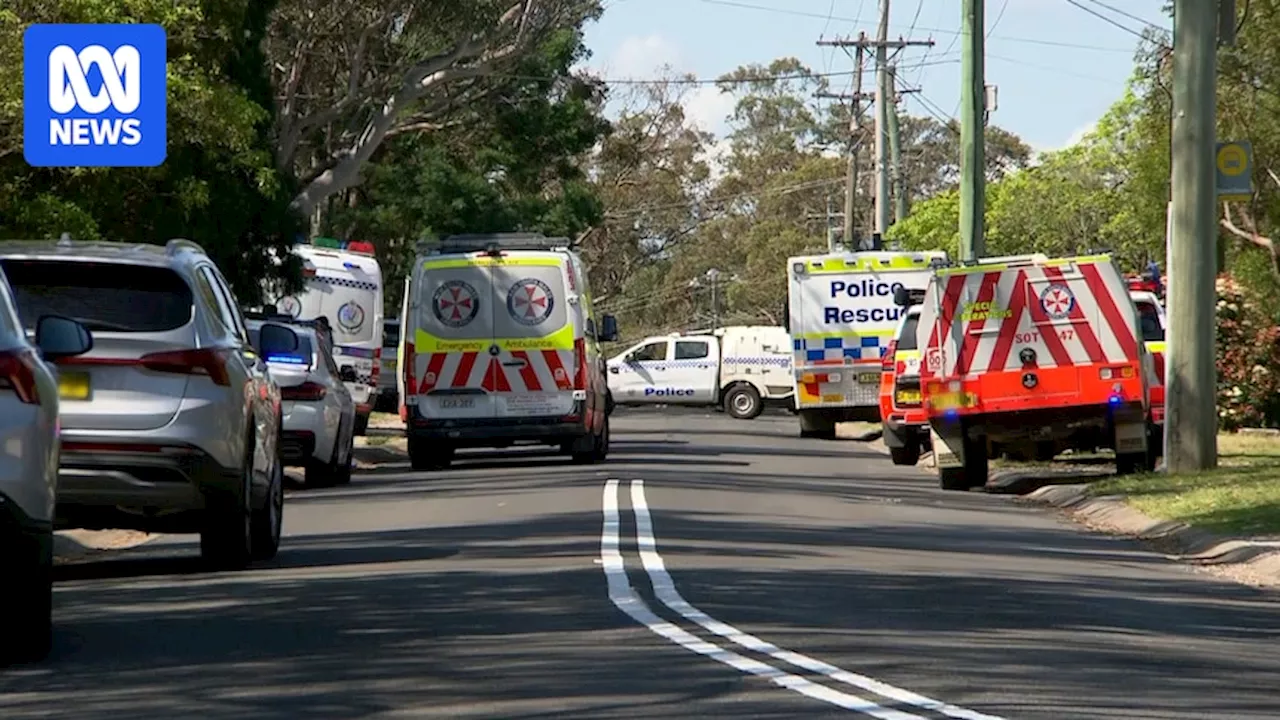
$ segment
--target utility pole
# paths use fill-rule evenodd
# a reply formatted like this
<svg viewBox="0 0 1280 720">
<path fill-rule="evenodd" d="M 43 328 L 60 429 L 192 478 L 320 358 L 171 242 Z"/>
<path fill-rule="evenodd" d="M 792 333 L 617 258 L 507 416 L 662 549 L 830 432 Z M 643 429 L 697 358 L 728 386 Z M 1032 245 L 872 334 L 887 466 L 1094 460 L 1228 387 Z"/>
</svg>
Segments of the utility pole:
<svg viewBox="0 0 1280 720">
<path fill-rule="evenodd" d="M 890 0 L 880 0 L 880 17 L 877 35 L 876 54 L 876 74 L 877 84 L 875 136 L 875 146 L 877 179 L 875 199 L 876 207 L 876 217 L 875 232 L 882 236 L 887 231 L 890 220 L 890 210 L 889 205 L 890 193 L 887 133 L 888 129 L 888 113 L 892 100 L 887 63 L 887 49 L 885 45 L 888 39 L 889 10 Z"/>
<path fill-rule="evenodd" d="M 719 315 L 718 280 L 721 272 L 718 269 L 712 268 L 707 271 L 706 276 L 710 283 L 711 306 L 712 318 L 712 334 L 719 328 Z"/>
<path fill-rule="evenodd" d="M 985 125 L 984 18 L 984 0 L 963 0 L 961 35 L 962 45 L 962 82 L 961 149 L 960 252 L 961 260 L 968 261 L 976 260 L 985 254 L 984 222 L 985 200 L 985 159 L 984 136 Z"/>
<path fill-rule="evenodd" d="M 935 44 L 933 40 L 887 40 L 889 0 L 880 0 L 881 16 L 877 41 L 868 39 L 865 32 L 860 32 L 857 39 L 839 38 L 818 41 L 818 45 L 855 49 L 855 91 L 849 96 L 821 93 L 819 97 L 851 97 L 854 102 L 849 131 L 854 138 L 850 155 L 846 191 L 844 220 L 846 245 L 850 244 L 854 234 L 855 200 L 858 184 L 858 164 L 861 139 L 861 101 L 872 96 L 876 97 L 877 111 L 875 132 L 877 182 L 875 186 L 877 215 L 874 228 L 878 233 L 888 226 L 889 210 L 887 201 L 888 191 L 887 145 L 885 138 L 888 122 L 882 119 L 886 114 L 887 106 L 881 98 L 892 97 L 892 88 L 885 90 L 888 79 L 887 66 L 889 61 L 887 50 L 899 50 L 913 46 L 931 47 Z M 875 49 L 878 61 L 877 74 L 878 91 L 873 94 L 863 93 L 862 86 L 865 50 Z"/>
<path fill-rule="evenodd" d="M 888 130 L 894 202 L 894 223 L 903 221 L 908 213 L 908 200 L 906 192 L 905 173 L 902 165 L 900 132 L 898 110 L 898 96 L 896 88 L 896 67 L 891 65 L 887 70 L 888 78 L 888 92 L 893 101 L 889 104 L 888 121 Z"/>
<path fill-rule="evenodd" d="M 1174 4 L 1173 92 L 1171 237 L 1170 242 L 1168 306 L 1170 337 L 1166 358 L 1166 419 L 1165 468 L 1172 473 L 1204 470 L 1217 466 L 1216 428 L 1215 299 L 1217 224 L 1215 154 L 1216 138 L 1216 46 L 1219 16 L 1218 3 L 1201 0 L 1176 0 Z"/>
</svg>

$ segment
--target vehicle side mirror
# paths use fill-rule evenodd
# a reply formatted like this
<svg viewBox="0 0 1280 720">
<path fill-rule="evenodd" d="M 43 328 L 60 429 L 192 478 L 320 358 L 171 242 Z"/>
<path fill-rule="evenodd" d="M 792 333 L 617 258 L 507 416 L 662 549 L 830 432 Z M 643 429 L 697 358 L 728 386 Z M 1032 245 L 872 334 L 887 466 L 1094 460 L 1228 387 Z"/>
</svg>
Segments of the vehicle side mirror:
<svg viewBox="0 0 1280 720">
<path fill-rule="evenodd" d="M 300 343 L 298 335 L 291 329 L 282 325 L 266 323 L 259 329 L 259 353 L 265 358 L 276 356 L 289 355 L 298 350 Z"/>
<path fill-rule="evenodd" d="M 37 321 L 34 341 L 45 360 L 53 360 L 81 355 L 92 350 L 94 343 L 92 335 L 84 325 L 67 317 L 55 315 L 43 315 Z"/>
<path fill-rule="evenodd" d="M 356 369 L 350 365 L 346 365 L 341 367 L 339 374 L 339 379 L 345 383 L 354 383 L 358 381 L 358 377 Z"/>
<path fill-rule="evenodd" d="M 616 340 L 618 336 L 618 327 L 616 317 L 610 314 L 605 314 L 601 316 L 600 328 L 597 334 L 597 340 L 604 342 L 612 342 Z"/>
<path fill-rule="evenodd" d="M 911 295 L 910 290 L 903 286 L 900 285 L 894 288 L 893 298 L 894 302 L 897 306 L 905 308 L 911 306 Z"/>
</svg>

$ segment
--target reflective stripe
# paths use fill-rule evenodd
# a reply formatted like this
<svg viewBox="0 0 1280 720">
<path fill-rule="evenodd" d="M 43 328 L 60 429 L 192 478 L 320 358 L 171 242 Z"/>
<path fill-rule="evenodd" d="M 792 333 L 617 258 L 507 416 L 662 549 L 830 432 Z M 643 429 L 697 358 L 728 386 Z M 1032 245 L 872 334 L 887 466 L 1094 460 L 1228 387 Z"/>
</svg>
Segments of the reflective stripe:
<svg viewBox="0 0 1280 720">
<path fill-rule="evenodd" d="M 947 255 L 943 252 L 932 251 L 920 253 L 905 253 L 889 257 L 844 256 L 826 257 L 819 259 L 806 259 L 798 258 L 792 259 L 790 263 L 805 262 L 806 273 L 815 275 L 852 272 L 883 271 L 903 271 L 928 269 L 935 259 L 945 260 Z"/>
<path fill-rule="evenodd" d="M 502 257 L 479 256 L 466 258 L 425 259 L 422 264 L 422 271 L 452 268 L 506 266 L 512 267 L 517 266 L 560 267 L 568 262 L 567 258 L 553 257 Z"/>
</svg>

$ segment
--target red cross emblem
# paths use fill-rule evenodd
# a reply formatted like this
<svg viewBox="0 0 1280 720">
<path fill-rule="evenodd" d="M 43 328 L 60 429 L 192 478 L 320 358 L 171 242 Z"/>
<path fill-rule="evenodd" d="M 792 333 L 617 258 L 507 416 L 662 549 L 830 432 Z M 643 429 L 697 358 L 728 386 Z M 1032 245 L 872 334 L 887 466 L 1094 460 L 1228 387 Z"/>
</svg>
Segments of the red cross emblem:
<svg viewBox="0 0 1280 720">
<path fill-rule="evenodd" d="M 1075 307 L 1075 299 L 1073 294 L 1065 284 L 1053 284 L 1044 290 L 1040 298 L 1043 309 L 1052 319 L 1058 319 L 1068 316 Z"/>
<path fill-rule="evenodd" d="M 512 286 L 508 294 L 508 310 L 513 319 L 522 324 L 529 325 L 535 325 L 541 323 L 551 314 L 554 304 L 554 300 L 550 288 L 543 282 L 534 278 L 528 278 L 519 281 Z"/>
</svg>

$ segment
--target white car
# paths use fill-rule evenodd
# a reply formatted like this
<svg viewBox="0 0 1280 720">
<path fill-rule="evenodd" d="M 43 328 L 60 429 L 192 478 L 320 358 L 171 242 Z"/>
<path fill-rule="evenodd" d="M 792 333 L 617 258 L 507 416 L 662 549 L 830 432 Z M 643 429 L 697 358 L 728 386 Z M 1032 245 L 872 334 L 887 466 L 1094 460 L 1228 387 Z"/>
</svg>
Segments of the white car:
<svg viewBox="0 0 1280 720">
<path fill-rule="evenodd" d="M 334 359 L 333 349 L 326 333 L 318 332 L 313 323 L 282 317 L 264 317 L 252 314 L 247 326 L 255 343 L 260 328 L 267 323 L 286 325 L 298 335 L 299 345 L 296 351 L 287 355 L 269 356 L 265 358 L 270 375 L 280 389 L 282 401 L 281 457 L 286 465 L 304 466 L 307 486 L 320 487 L 350 483 L 357 416 L 355 405 L 346 383 L 354 383 L 355 369 L 350 367 L 339 369 Z"/>
<path fill-rule="evenodd" d="M 0 662 L 41 660 L 50 649 L 52 622 L 52 550 L 58 467 L 60 454 L 59 383 L 51 361 L 82 354 L 92 349 L 92 338 L 86 327 L 68 318 L 46 315 L 36 321 L 34 343 L 27 339 L 4 274 L 0 270 L 0 587 L 4 587 L 6 627 L 0 640 Z"/>
</svg>

